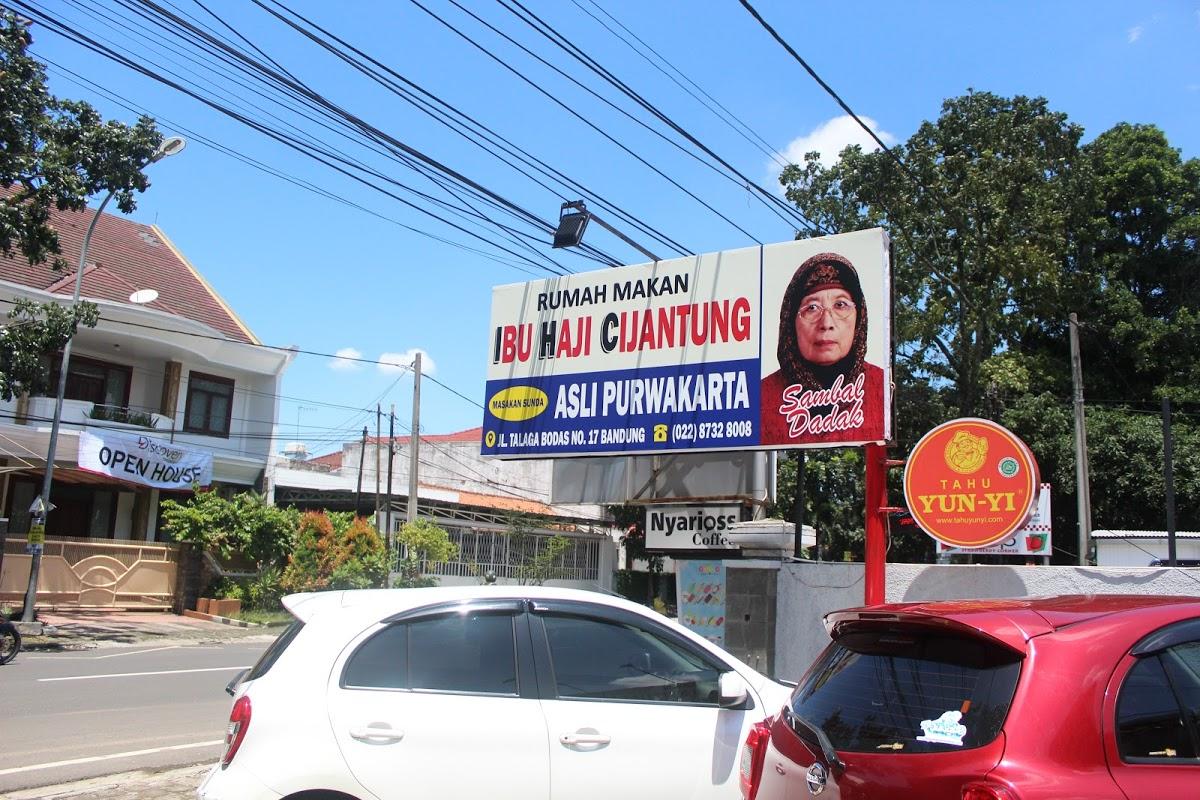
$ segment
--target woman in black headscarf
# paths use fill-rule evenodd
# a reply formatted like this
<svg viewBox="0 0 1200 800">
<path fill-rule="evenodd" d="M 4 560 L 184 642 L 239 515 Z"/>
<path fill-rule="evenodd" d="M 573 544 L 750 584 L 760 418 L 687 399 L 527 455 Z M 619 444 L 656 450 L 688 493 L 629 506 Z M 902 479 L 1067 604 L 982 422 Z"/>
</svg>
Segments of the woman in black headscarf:
<svg viewBox="0 0 1200 800">
<path fill-rule="evenodd" d="M 795 273 L 786 290 L 781 304 L 777 354 L 780 369 L 763 379 L 761 389 L 762 440 L 763 444 L 876 441 L 883 438 L 883 370 L 865 361 L 867 346 L 867 310 L 858 274 L 847 258 L 835 253 L 820 253 L 806 260 Z"/>
</svg>

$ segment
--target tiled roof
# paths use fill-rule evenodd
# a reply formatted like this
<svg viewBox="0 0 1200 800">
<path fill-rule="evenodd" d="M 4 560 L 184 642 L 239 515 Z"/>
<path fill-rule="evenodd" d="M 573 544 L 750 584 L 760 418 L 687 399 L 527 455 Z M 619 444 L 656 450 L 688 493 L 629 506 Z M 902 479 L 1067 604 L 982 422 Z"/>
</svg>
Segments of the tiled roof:
<svg viewBox="0 0 1200 800">
<path fill-rule="evenodd" d="M 314 464 L 321 464 L 336 469 L 341 467 L 343 462 L 343 451 L 337 451 L 332 453 L 308 459 L 307 463 Z"/>
<path fill-rule="evenodd" d="M 467 505 L 545 515 L 552 515 L 556 512 L 547 505 L 538 501 L 521 499 L 510 496 L 489 495 L 458 490 L 460 503 Z"/>
<path fill-rule="evenodd" d="M 120 216 L 103 213 L 98 220 L 89 245 L 81 292 L 83 297 L 129 304 L 129 296 L 134 290 L 153 289 L 160 294 L 148 307 L 208 325 L 235 341 L 258 344 L 258 340 L 187 260 L 156 226 L 145 225 Z M 83 240 L 94 213 L 91 209 L 81 212 L 52 210 L 50 220 L 59 237 L 61 256 L 72 268 L 65 274 L 53 271 L 49 262 L 34 266 L 15 251 L 12 257 L 0 256 L 0 279 L 69 297 L 73 294 L 75 275 Z M 14 190 L 0 188 L 0 203 L 7 202 Z"/>
<path fill-rule="evenodd" d="M 420 437 L 423 442 L 439 443 L 458 442 L 471 442 L 480 443 L 482 438 L 482 426 L 447 434 L 425 434 Z M 367 441 L 371 444 L 383 444 L 389 440 L 385 437 L 369 437 Z M 395 437 L 396 444 L 401 445 L 407 444 L 410 438 L 408 435 Z"/>
</svg>

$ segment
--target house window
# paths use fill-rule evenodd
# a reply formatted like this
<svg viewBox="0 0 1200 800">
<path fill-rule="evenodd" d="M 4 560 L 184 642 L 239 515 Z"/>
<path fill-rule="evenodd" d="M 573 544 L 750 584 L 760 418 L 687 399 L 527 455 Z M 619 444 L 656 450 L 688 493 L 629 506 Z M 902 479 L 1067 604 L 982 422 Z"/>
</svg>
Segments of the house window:
<svg viewBox="0 0 1200 800">
<path fill-rule="evenodd" d="M 79 356 L 73 356 L 69 362 L 64 397 L 70 400 L 89 401 L 98 404 L 125 408 L 128 404 L 132 370 L 127 366 L 114 364 Z M 52 373 L 52 385 L 57 386 L 62 360 L 61 355 L 56 358 Z"/>
<path fill-rule="evenodd" d="M 188 383 L 184 430 L 188 432 L 225 437 L 229 436 L 234 388 L 234 381 L 224 378 L 191 372 L 188 379 Z"/>
</svg>

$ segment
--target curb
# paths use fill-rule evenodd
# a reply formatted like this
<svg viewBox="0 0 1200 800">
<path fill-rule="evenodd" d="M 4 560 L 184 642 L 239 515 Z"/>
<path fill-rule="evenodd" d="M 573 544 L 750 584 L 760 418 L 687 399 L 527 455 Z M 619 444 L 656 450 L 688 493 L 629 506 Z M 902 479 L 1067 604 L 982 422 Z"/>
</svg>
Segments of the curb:
<svg viewBox="0 0 1200 800">
<path fill-rule="evenodd" d="M 249 628 L 254 627 L 262 627 L 262 623 L 256 623 L 224 617 L 192 610 L 183 610 L 183 615 L 188 617 L 215 622 L 235 627 Z"/>
</svg>

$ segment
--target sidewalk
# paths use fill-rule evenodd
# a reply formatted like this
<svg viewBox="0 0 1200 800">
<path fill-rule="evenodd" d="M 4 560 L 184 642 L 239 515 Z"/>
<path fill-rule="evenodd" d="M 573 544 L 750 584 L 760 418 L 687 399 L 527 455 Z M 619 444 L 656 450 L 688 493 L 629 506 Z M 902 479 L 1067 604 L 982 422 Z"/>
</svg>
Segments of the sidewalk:
<svg viewBox="0 0 1200 800">
<path fill-rule="evenodd" d="M 0 794 L 0 800 L 92 800 L 99 797 L 109 798 L 113 800 L 194 800 L 197 789 L 212 764 L 202 764 L 193 766 L 153 771 L 145 770 L 121 773 L 59 785 L 20 790 L 6 794 Z"/>
<path fill-rule="evenodd" d="M 273 640 L 281 628 L 260 626 L 242 627 L 163 612 L 82 611 L 38 611 L 38 619 L 45 626 L 43 635 L 28 635 L 23 637 L 22 650 L 63 651 L 141 645 L 152 643 L 166 645 L 241 640 L 256 637 Z"/>
</svg>

